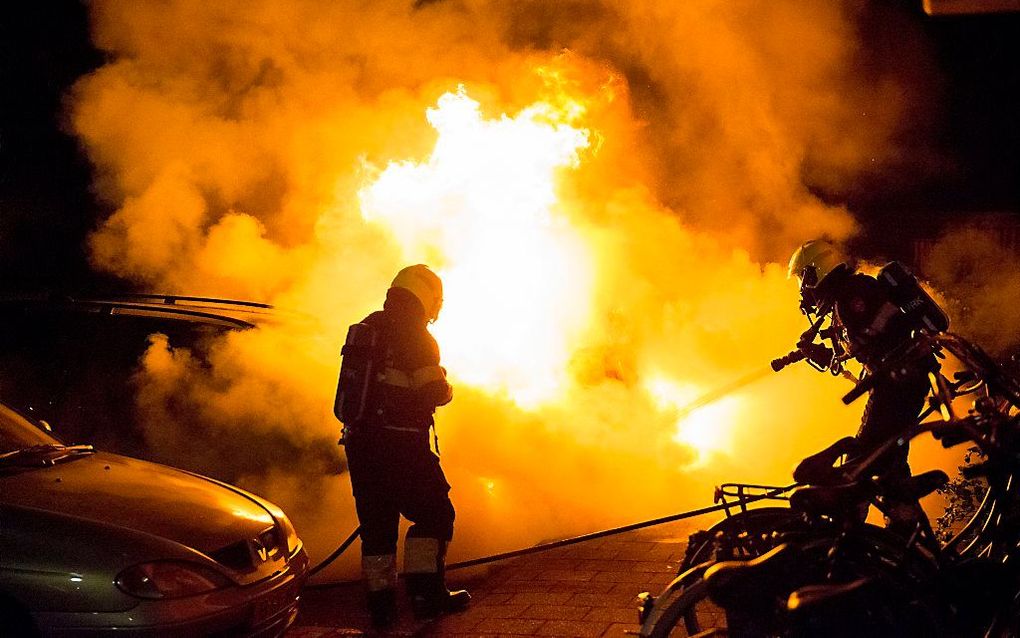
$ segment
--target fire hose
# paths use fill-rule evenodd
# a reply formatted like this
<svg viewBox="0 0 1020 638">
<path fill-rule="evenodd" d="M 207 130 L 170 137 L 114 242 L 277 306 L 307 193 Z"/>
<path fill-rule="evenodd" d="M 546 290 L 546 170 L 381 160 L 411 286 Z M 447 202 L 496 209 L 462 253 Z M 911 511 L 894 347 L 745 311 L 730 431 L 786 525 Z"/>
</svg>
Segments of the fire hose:
<svg viewBox="0 0 1020 638">
<path fill-rule="evenodd" d="M 463 569 L 551 550 L 588 541 L 716 512 L 774 497 L 778 494 L 789 489 L 789 487 L 781 487 L 762 494 L 742 497 L 738 504 L 730 501 L 666 516 L 550 542 L 540 544 L 525 548 L 499 553 L 446 565 L 446 571 Z M 310 570 L 309 576 L 316 574 L 334 561 L 347 550 L 360 533 L 358 526 L 332 554 Z M 309 587 L 324 587 L 356 583 L 356 580 L 315 583 Z"/>
<path fill-rule="evenodd" d="M 724 510 L 733 506 L 732 502 L 715 505 L 600 531 L 511 551 L 491 555 L 450 564 L 445 567 L 447 571 L 472 567 L 554 549 L 587 541 L 685 519 Z M 701 396 L 678 411 L 678 415 L 681 419 L 698 409 L 715 402 L 770 374 L 772 370 L 778 371 L 773 362 L 772 367 L 755 370 Z M 360 525 L 328 556 L 310 570 L 309 576 L 313 576 L 329 566 L 347 550 L 360 535 Z M 760 495 L 746 497 L 741 501 L 745 504 L 772 497 L 773 491 Z M 353 583 L 358 581 L 334 581 L 314 584 L 319 587 Z"/>
</svg>

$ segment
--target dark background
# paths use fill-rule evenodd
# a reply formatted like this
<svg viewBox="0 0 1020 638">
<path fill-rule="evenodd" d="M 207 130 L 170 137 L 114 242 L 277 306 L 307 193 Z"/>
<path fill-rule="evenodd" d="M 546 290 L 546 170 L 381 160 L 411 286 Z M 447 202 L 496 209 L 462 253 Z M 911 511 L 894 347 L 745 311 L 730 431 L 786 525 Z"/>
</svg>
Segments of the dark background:
<svg viewBox="0 0 1020 638">
<path fill-rule="evenodd" d="M 1002 213 L 1014 220 L 1020 211 L 1020 131 L 1017 98 L 1020 88 L 1020 13 L 930 18 L 923 13 L 920 0 L 885 2 L 874 23 L 861 26 L 864 44 L 874 56 L 898 55 L 898 28 L 885 19 L 891 9 L 919 29 L 942 83 L 940 105 L 927 142 L 943 152 L 953 168 L 935 173 L 904 164 L 902 175 L 885 175 L 881 181 L 863 181 L 837 194 L 817 192 L 825 201 L 847 205 L 862 223 L 863 233 L 856 246 L 863 252 L 910 259 L 915 239 L 935 238 L 947 222 L 986 212 Z M 92 291 L 129 288 L 129 284 L 97 274 L 89 269 L 84 238 L 106 213 L 90 192 L 90 168 L 75 139 L 65 132 L 63 99 L 75 80 L 103 63 L 103 55 L 90 44 L 87 7 L 71 0 L 63 2 L 5 3 L 0 12 L 0 174 L 0 291 Z"/>
</svg>

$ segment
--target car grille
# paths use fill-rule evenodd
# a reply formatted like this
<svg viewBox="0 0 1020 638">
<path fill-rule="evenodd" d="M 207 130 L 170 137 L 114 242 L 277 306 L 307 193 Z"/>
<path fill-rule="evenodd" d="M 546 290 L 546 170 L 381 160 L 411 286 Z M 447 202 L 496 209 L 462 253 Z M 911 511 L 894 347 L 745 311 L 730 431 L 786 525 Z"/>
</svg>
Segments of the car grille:
<svg viewBox="0 0 1020 638">
<path fill-rule="evenodd" d="M 283 553 L 275 527 L 270 527 L 252 538 L 239 540 L 210 553 L 211 558 L 226 567 L 239 572 L 251 572 L 267 561 L 275 559 Z"/>
</svg>

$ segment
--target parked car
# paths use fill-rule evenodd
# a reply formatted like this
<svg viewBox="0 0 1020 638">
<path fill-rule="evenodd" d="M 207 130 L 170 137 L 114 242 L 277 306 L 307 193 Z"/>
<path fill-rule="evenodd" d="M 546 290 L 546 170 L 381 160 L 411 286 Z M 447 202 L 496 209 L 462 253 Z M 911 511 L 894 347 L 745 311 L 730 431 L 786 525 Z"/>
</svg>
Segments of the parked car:
<svg viewBox="0 0 1020 638">
<path fill-rule="evenodd" d="M 130 636 L 281 636 L 296 618 L 300 590 L 309 570 L 302 543 L 286 515 L 272 503 L 230 485 L 192 473 L 120 455 L 97 451 L 90 445 L 65 445 L 37 423 L 0 403 L 0 635 L 69 636 L 107 634 Z"/>
<path fill-rule="evenodd" d="M 245 330 L 275 319 L 275 311 L 268 305 L 250 302 L 192 297 L 135 294 L 131 295 L 78 296 L 25 295 L 0 298 L 0 399 L 23 414 L 51 423 L 58 437 L 70 443 L 89 443 L 106 450 L 177 465 L 179 460 L 167 455 L 154 459 L 145 441 L 133 397 L 140 358 L 149 345 L 149 336 L 157 332 L 166 336 L 170 347 L 185 347 L 201 358 L 207 345 L 231 331 Z M 190 467 L 208 474 L 214 469 Z"/>
</svg>

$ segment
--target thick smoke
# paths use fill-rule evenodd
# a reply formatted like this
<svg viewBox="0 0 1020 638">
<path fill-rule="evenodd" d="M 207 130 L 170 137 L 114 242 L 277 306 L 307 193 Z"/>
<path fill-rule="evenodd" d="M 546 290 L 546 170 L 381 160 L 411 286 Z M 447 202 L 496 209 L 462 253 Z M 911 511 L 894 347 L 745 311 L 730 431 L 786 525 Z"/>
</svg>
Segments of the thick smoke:
<svg viewBox="0 0 1020 638">
<path fill-rule="evenodd" d="M 969 224 L 950 228 L 935 242 L 925 259 L 924 270 L 939 287 L 953 292 L 954 330 L 978 343 L 995 355 L 1018 354 L 1015 349 L 1020 345 L 1020 318 L 1016 311 L 1020 304 L 1020 260 L 1017 256 L 1017 226 L 993 215 L 984 220 L 978 219 Z"/>
<path fill-rule="evenodd" d="M 200 356 L 154 337 L 137 376 L 139 402 L 151 447 L 161 458 L 233 479 L 276 500 L 291 512 L 316 558 L 355 521 L 330 408 L 345 327 L 379 306 L 390 277 L 406 261 L 393 236 L 361 215 L 358 195 L 388 162 L 427 159 L 436 137 L 423 116 L 440 95 L 463 85 L 493 119 L 565 93 L 588 105 L 582 124 L 594 140 L 576 169 L 560 174 L 560 213 L 584 235 L 597 258 L 589 324 L 569 363 L 570 380 L 557 400 L 527 409 L 497 392 L 461 384 L 455 402 L 438 414 L 441 443 L 459 514 L 456 557 L 675 511 L 708 498 L 708 486 L 723 480 L 786 482 L 795 459 L 854 428 L 856 411 L 837 408 L 845 384 L 800 368 L 751 386 L 714 425 L 726 451 L 703 453 L 675 439 L 677 412 L 647 388 L 653 374 L 676 381 L 684 403 L 785 353 L 805 326 L 797 311 L 796 291 L 780 262 L 803 240 L 821 235 L 843 240 L 855 231 L 851 214 L 812 195 L 814 188 L 844 184 L 896 161 L 910 87 L 895 71 L 861 63 L 855 2 L 592 1 L 234 1 L 171 0 L 155 3 L 97 1 L 92 4 L 94 41 L 108 56 L 107 64 L 78 83 L 72 97 L 72 122 L 96 168 L 96 190 L 113 212 L 90 238 L 94 265 L 156 291 L 262 300 L 301 314 L 301 319 L 231 335 Z M 500 325 L 478 327 L 498 339 Z"/>
</svg>

